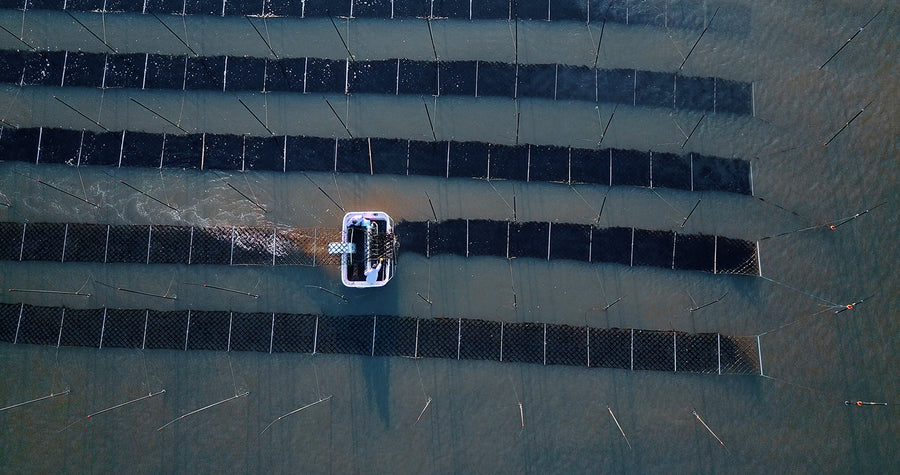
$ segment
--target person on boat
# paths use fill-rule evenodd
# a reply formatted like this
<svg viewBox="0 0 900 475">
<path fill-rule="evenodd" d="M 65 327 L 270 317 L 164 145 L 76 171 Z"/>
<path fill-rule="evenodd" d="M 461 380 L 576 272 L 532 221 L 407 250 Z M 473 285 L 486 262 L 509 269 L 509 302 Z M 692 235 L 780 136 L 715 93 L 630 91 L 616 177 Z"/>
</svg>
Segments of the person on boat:
<svg viewBox="0 0 900 475">
<path fill-rule="evenodd" d="M 379 261 L 377 265 L 373 267 L 368 267 L 364 274 L 365 274 L 366 284 L 375 284 L 378 279 L 379 273 L 382 267 L 381 261 Z"/>
</svg>

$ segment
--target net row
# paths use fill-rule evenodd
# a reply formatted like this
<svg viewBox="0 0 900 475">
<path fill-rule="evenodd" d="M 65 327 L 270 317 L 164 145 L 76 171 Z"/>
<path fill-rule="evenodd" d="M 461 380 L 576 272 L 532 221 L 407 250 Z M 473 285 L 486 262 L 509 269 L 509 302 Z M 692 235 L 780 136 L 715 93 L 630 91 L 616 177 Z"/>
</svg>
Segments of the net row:
<svg viewBox="0 0 900 475">
<path fill-rule="evenodd" d="M 451 178 L 476 178 L 668 188 L 695 191 L 718 191 L 749 195 L 753 193 L 749 161 L 695 154 L 677 155 L 669 153 L 614 149 L 597 150 L 543 145 L 500 145 L 481 142 L 427 141 L 375 138 L 340 139 L 299 136 L 260 137 L 241 135 L 199 134 L 177 135 L 124 131 L 104 133 L 54 128 L 0 128 L 0 160 L 36 163 L 166 168 L 273 171 L 284 172 L 311 171 L 370 174 L 389 174 L 435 176 Z"/>
<path fill-rule="evenodd" d="M 283 16 L 309 18 L 335 16 L 366 18 L 403 18 L 428 17 L 432 18 L 526 20 L 597 22 L 607 21 L 615 23 L 645 25 L 670 28 L 703 29 L 715 10 L 714 6 L 702 0 L 546 0 L 520 2 L 513 0 L 143 0 L 0 0 L 0 7 L 4 8 L 91 11 L 229 16 L 238 15 Z M 749 27 L 750 9 L 728 4 L 729 24 L 740 32 Z"/>
<path fill-rule="evenodd" d="M 519 64 L 473 61 L 417 61 L 405 59 L 358 61 L 315 58 L 286 58 L 277 60 L 232 56 L 200 57 L 151 54 L 109 54 L 61 51 L 53 52 L 29 52 L 0 50 L 0 81 L 13 84 L 70 87 L 158 89 L 169 90 L 268 91 L 274 92 L 372 94 L 531 98 L 600 102 L 638 106 L 728 113 L 749 115 L 753 113 L 753 88 L 751 83 L 715 78 L 678 75 L 674 73 L 624 69 L 595 69 L 587 67 L 556 64 Z"/>
<path fill-rule="evenodd" d="M 698 235 L 630 228 L 600 228 L 589 225 L 543 222 L 516 222 L 481 220 L 450 220 L 441 222 L 399 222 L 395 228 L 403 253 L 417 253 L 429 257 L 440 254 L 452 254 L 464 257 L 487 256 L 507 258 L 559 259 L 633 266 L 649 266 L 677 270 L 695 270 L 720 274 L 760 275 L 758 246 L 755 242 L 710 235 Z M 206 228 L 164 225 L 115 225 L 64 223 L 24 223 L 2 222 L 0 226 L 0 260 L 75 262 L 218 265 L 340 265 L 340 256 L 327 253 L 327 243 L 341 241 L 341 230 L 322 228 L 281 228 L 221 227 Z"/>
<path fill-rule="evenodd" d="M 479 220 L 448 220 L 440 222 L 399 222 L 395 228 L 404 252 L 415 252 L 429 257 L 441 254 L 450 254 L 462 256 L 492 256 L 508 258 L 564 259 L 586 262 L 611 263 L 632 266 L 649 266 L 677 270 L 695 270 L 720 274 L 760 275 L 758 246 L 756 242 L 711 235 L 683 234 L 674 232 L 628 228 L 602 228 L 582 224 L 543 222 L 518 222 Z"/>
<path fill-rule="evenodd" d="M 493 361 L 626 369 L 706 373 L 757 374 L 760 370 L 759 346 L 756 337 L 736 337 L 717 334 L 611 328 L 607 329 L 543 323 L 514 323 L 458 318 L 425 318 L 373 315 L 340 316 L 272 313 L 242 313 L 223 311 L 162 311 L 139 309 L 72 309 L 61 307 L 40 307 L 21 304 L 0 304 L 0 341 L 18 344 L 148 349 L 319 353 Z"/>
<path fill-rule="evenodd" d="M 63 223 L 19 223 L 1 222 L 0 227 L 0 260 L 15 261 L 33 261 L 221 265 L 303 265 L 307 266 L 340 265 L 340 256 L 327 254 L 328 243 L 342 240 L 340 230 L 317 227 L 265 228 L 244 228 L 230 227 L 210 228 L 158 225 L 115 225 Z"/>
</svg>

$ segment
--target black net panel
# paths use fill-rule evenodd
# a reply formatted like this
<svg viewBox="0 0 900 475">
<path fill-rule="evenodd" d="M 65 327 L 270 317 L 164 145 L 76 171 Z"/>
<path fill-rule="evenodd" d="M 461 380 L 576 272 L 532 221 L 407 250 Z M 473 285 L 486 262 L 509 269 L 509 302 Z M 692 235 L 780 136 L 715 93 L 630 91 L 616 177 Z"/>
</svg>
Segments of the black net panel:
<svg viewBox="0 0 900 475">
<path fill-rule="evenodd" d="M 589 343 L 589 365 L 595 367 L 631 369 L 632 356 L 632 330 L 615 328 L 605 329 L 590 328 Z"/>
<path fill-rule="evenodd" d="M 234 235 L 234 229 L 230 227 L 213 227 L 211 228 L 194 228 L 193 230 L 190 263 L 200 265 L 230 265 L 232 262 L 232 246 Z"/>
<path fill-rule="evenodd" d="M 66 225 L 59 223 L 35 223 L 25 225 L 24 240 L 22 246 L 22 260 L 31 261 L 61 261 L 63 253 L 66 230 Z"/>
<path fill-rule="evenodd" d="M 143 348 L 148 312 L 142 309 L 106 309 L 106 317 L 102 332 L 101 347 L 127 348 Z"/>
<path fill-rule="evenodd" d="M 503 325 L 502 348 L 502 361 L 515 362 L 520 362 L 544 364 L 544 324 L 536 323 L 510 323 Z"/>
<path fill-rule="evenodd" d="M 502 64 L 471 61 L 418 61 L 406 59 L 347 62 L 321 58 L 286 58 L 273 61 L 240 57 L 148 55 L 109 55 L 102 53 L 68 52 L 30 52 L 6 53 L 4 63 L 22 65 L 23 76 L 11 72 L 0 77 L 7 82 L 61 87 L 100 87 L 105 85 L 105 65 L 112 64 L 109 76 L 110 87 L 139 87 L 147 89 L 238 91 L 285 90 L 308 93 L 367 93 L 429 95 L 531 97 L 544 99 L 620 103 L 639 106 L 671 109 L 675 108 L 746 115 L 753 114 L 753 92 L 751 83 L 715 78 L 688 78 L 680 81 L 681 94 L 674 73 L 634 70 L 608 70 L 552 64 Z M 535 8 L 545 20 L 550 9 L 548 3 L 528 2 L 522 8 Z M 348 9 L 349 1 L 332 4 L 331 14 L 340 9 Z M 307 11 L 321 4 L 303 2 Z M 459 0 L 459 7 L 469 9 L 464 0 Z M 438 11 L 449 3 L 437 3 Z"/>
<path fill-rule="evenodd" d="M 60 339 L 60 346 L 99 347 L 100 345 L 105 313 L 104 309 L 66 309 Z"/>
<path fill-rule="evenodd" d="M 475 142 L 434 142 L 376 138 L 337 139 L 301 136 L 260 137 L 205 134 L 178 135 L 137 132 L 116 132 L 97 134 L 75 130 L 34 128 L 30 129 L 2 129 L 0 136 L 0 157 L 6 160 L 36 161 L 38 138 L 41 142 L 40 163 L 77 163 L 81 165 L 98 165 L 238 170 L 305 171 L 336 171 L 342 173 L 385 174 L 408 174 L 536 181 L 660 187 L 695 191 L 719 191 L 741 194 L 752 194 L 749 161 L 695 154 L 678 155 L 643 151 L 612 149 L 599 150 L 526 144 L 514 146 Z M 269 65 L 280 71 L 283 64 Z M 631 76 L 623 77 L 621 81 L 631 81 Z"/>
<path fill-rule="evenodd" d="M 150 349 L 165 349 L 182 350 L 186 349 L 189 311 L 185 310 L 181 311 L 160 311 L 150 310 L 148 314 L 145 344 L 145 348 Z"/>
<path fill-rule="evenodd" d="M 231 326 L 230 351 L 244 351 L 269 352 L 273 334 L 272 332 L 274 315 L 270 313 L 236 313 L 232 313 Z"/>
<path fill-rule="evenodd" d="M 760 360 L 758 342 L 757 337 L 750 337 L 728 336 L 722 335 L 720 339 L 721 369 L 722 373 L 735 374 L 760 374 Z"/>
<path fill-rule="evenodd" d="M 64 310 L 62 307 L 45 307 L 25 305 L 22 312 L 17 334 L 15 340 L 18 343 L 56 346 L 58 342 Z"/>
<path fill-rule="evenodd" d="M 413 357 L 416 353 L 416 343 L 417 319 L 410 317 L 386 316 L 376 316 L 374 325 L 375 327 L 375 335 L 374 356 L 398 356 Z"/>
<path fill-rule="evenodd" d="M 316 336 L 317 317 L 313 315 L 297 314 L 284 314 L 280 313 L 275 315 L 274 324 L 272 335 L 272 352 L 287 352 L 312 353 L 316 342 Z"/>
<path fill-rule="evenodd" d="M 587 366 L 587 328 L 567 325 L 547 325 L 546 344 L 547 344 L 546 357 L 546 364 L 580 366 Z"/>
<path fill-rule="evenodd" d="M 704 373 L 718 373 L 719 367 L 718 335 L 714 333 L 705 333 L 693 334 L 678 332 L 676 335 L 676 370 L 680 371 Z"/>
<path fill-rule="evenodd" d="M 458 346 L 460 331 L 460 322 L 458 319 L 439 318 L 435 319 L 419 319 L 418 346 L 418 352 L 417 356 L 431 358 L 441 358 L 456 359 L 458 352 Z"/>
<path fill-rule="evenodd" d="M 467 220 L 448 220 L 437 223 L 433 223 L 430 227 L 429 232 L 428 249 L 428 255 L 432 256 L 440 254 L 452 254 L 460 256 L 466 256 L 467 242 L 466 243 L 467 229 Z"/>
<path fill-rule="evenodd" d="M 22 251 L 23 229 L 25 225 L 21 223 L 4 222 L 0 224 L 0 259 L 7 261 L 19 261 Z"/>
<path fill-rule="evenodd" d="M 231 331 L 231 316 L 230 312 L 213 312 L 191 311 L 190 314 L 188 330 L 187 349 L 192 350 L 209 350 L 224 351 L 228 349 L 229 339 L 229 335 Z"/>
<path fill-rule="evenodd" d="M 633 369 L 640 370 L 675 371 L 674 361 L 675 341 L 673 332 L 668 331 L 634 330 L 634 364 Z"/>
<path fill-rule="evenodd" d="M 475 359 L 500 361 L 501 337 L 501 323 L 489 321 L 463 319 L 460 330 L 460 350 L 459 355 L 461 359 Z"/>
<path fill-rule="evenodd" d="M 64 257 L 63 261 L 76 262 L 104 262 L 106 255 L 106 246 L 107 234 L 110 229 L 108 225 L 90 224 L 80 224 L 74 223 L 69 225 L 66 239 L 66 243 Z"/>
<path fill-rule="evenodd" d="M 148 258 L 149 232 L 149 226 L 145 225 L 115 225 L 110 227 L 107 241 L 106 262 L 113 263 L 146 263 Z"/>
<path fill-rule="evenodd" d="M 10 304 L 4 303 L 0 305 L 0 341 L 13 343 L 15 338 L 20 316 L 23 311 L 23 304 Z"/>
<path fill-rule="evenodd" d="M 321 353 L 329 353 L 371 355 L 373 351 L 373 316 L 355 315 L 357 316 L 320 316 L 318 322 L 318 330 L 315 351 Z"/>
<path fill-rule="evenodd" d="M 726 274 L 760 275 L 757 253 L 757 246 L 756 242 L 720 237 L 718 237 L 716 244 L 716 273 Z"/>
<path fill-rule="evenodd" d="M 274 259 L 275 233 L 274 228 L 235 228 L 234 235 L 233 265 L 273 265 Z"/>
<path fill-rule="evenodd" d="M 149 263 L 186 264 L 190 263 L 191 252 L 192 232 L 191 228 L 180 226 L 152 226 L 150 233 Z"/>
</svg>

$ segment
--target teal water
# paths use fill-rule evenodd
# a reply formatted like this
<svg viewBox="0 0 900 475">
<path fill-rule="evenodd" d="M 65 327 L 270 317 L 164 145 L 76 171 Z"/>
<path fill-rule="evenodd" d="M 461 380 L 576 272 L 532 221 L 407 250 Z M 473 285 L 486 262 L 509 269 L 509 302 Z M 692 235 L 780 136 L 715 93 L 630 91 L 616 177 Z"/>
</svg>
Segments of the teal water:
<svg viewBox="0 0 900 475">
<path fill-rule="evenodd" d="M 122 350 L 0 345 L 0 407 L 70 389 L 69 394 L 1 412 L 0 469 L 5 472 L 399 472 L 592 472 L 597 473 L 770 472 L 897 473 L 898 311 L 896 196 L 898 192 L 900 10 L 891 4 L 824 69 L 816 69 L 881 7 L 843 1 L 731 2 L 721 4 L 749 8 L 749 31 L 710 30 L 685 64 L 685 73 L 754 82 L 756 117 L 708 116 L 684 151 L 752 160 L 755 194 L 798 215 L 748 197 L 708 193 L 684 230 L 753 239 L 843 218 L 887 200 L 885 205 L 833 231 L 819 230 L 760 241 L 763 279 L 555 261 L 405 257 L 395 279 L 381 292 L 343 290 L 333 268 L 250 268 L 0 262 L 1 288 L 86 289 L 91 298 L 4 293 L 1 301 L 46 305 L 345 314 L 368 312 L 429 317 L 443 316 L 722 333 L 760 336 L 765 378 L 391 358 Z M 212 225 L 336 225 L 342 213 L 301 175 L 75 167 L 2 162 L 0 171 L 0 219 L 8 221 Z M 381 209 L 398 219 L 432 219 L 427 192 L 440 218 L 512 218 L 506 203 L 516 197 L 518 219 L 592 223 L 606 188 L 508 182 L 310 173 L 310 177 L 348 209 Z M 68 89 L 0 87 L 0 119 L 23 127 L 59 126 L 100 130 L 51 98 L 55 93 L 110 128 L 172 133 L 174 129 L 127 101 L 132 95 L 193 132 L 267 134 L 230 93 Z M 598 66 L 674 72 L 700 32 L 607 24 Z M 516 103 L 510 99 L 427 97 L 438 139 L 515 143 Z M 432 139 L 420 97 L 328 96 L 355 135 Z M 593 103 L 521 100 L 519 142 L 592 147 L 602 130 Z M 676 230 L 700 194 L 621 187 L 610 190 L 601 225 Z M 620 106 L 603 146 L 676 152 L 700 114 Z M 520 21 L 518 51 L 521 62 L 592 65 L 600 25 Z M 337 21 L 357 58 L 434 58 L 425 21 Z M 336 136 L 346 133 L 319 95 L 241 94 L 277 134 Z M 432 21 L 440 59 L 514 61 L 513 25 L 505 22 Z M 245 19 L 162 17 L 201 54 L 271 55 Z M 185 53 L 184 48 L 150 16 L 83 14 L 78 18 L 122 52 Z M 271 43 L 280 56 L 346 57 L 329 20 L 268 19 Z M 103 52 L 106 48 L 63 14 L 29 11 L 24 20 L 25 40 L 40 48 Z M 94 280 L 177 295 L 174 301 L 114 292 Z M 270 212 L 264 214 L 223 185 L 224 176 L 252 190 Z M 99 210 L 24 178 L 34 176 L 68 190 L 84 190 Z M 258 293 L 258 300 L 184 285 L 199 280 Z M 175 204 L 175 213 L 117 184 L 121 178 Z M 837 315 L 807 293 L 841 305 L 872 295 L 870 300 Z M 0 23 L 16 33 L 22 30 L 22 12 L 3 10 Z M 165 393 L 85 420 L 81 417 L 163 389 Z M 870 100 L 872 104 L 826 148 L 821 145 Z M 251 392 L 156 430 L 172 419 L 247 391 Z M 259 434 L 274 418 L 328 396 L 333 398 L 285 418 Z M 843 400 L 889 401 L 889 407 L 846 407 Z M 319 285 L 344 292 L 350 303 L 303 286 Z M 727 446 L 725 451 L 691 413 L 693 408 Z M 693 313 L 691 300 L 709 302 L 727 292 L 723 301 Z M 612 408 L 632 447 L 623 440 L 606 407 Z M 7 35 L 0 46 L 9 50 L 22 45 Z M 600 104 L 600 117 L 607 121 L 613 106 Z"/>
</svg>

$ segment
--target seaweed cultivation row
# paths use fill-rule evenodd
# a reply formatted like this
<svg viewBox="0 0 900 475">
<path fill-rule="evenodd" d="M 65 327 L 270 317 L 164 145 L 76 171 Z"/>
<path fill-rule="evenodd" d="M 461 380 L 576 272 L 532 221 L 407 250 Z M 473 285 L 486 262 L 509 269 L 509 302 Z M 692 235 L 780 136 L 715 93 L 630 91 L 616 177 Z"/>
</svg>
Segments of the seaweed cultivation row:
<svg viewBox="0 0 900 475">
<path fill-rule="evenodd" d="M 59 51 L 55 52 L 25 52 L 5 50 L 0 52 L 0 83 L 70 87 L 159 89 L 166 90 L 270 91 L 274 92 L 372 94 L 529 98 L 599 102 L 639 106 L 751 115 L 753 111 L 753 91 L 751 83 L 716 78 L 678 75 L 674 73 L 623 69 L 597 69 L 581 66 L 554 64 L 518 64 L 472 61 L 417 61 L 405 59 L 358 61 L 315 58 L 286 58 L 275 60 L 237 56 L 198 57 L 151 54 L 111 54 Z"/>
<path fill-rule="evenodd" d="M 630 228 L 600 228 L 589 225 L 543 222 L 517 222 L 478 220 L 450 220 L 441 222 L 399 222 L 395 228 L 403 253 L 417 253 L 429 257 L 440 254 L 451 254 L 464 257 L 487 256 L 505 258 L 557 259 L 636 266 L 647 266 L 678 270 L 696 270 L 721 274 L 760 275 L 758 250 L 755 242 L 710 235 L 698 235 Z M 339 230 L 322 228 L 280 228 L 222 227 L 214 228 L 162 225 L 122 225 L 1 222 L 0 227 L 0 260 L 29 261 L 220 265 L 339 265 L 341 256 L 327 254 L 327 243 L 341 241 Z"/>
<path fill-rule="evenodd" d="M 22 304 L 0 304 L 0 341 L 21 344 L 107 348 L 315 353 L 495 361 L 606 368 L 723 374 L 759 374 L 761 360 L 757 338 L 708 333 L 584 327 L 542 323 L 514 323 L 456 318 L 425 318 L 377 315 L 355 315 L 347 316 L 190 310 L 168 311 L 136 309 L 41 307 Z"/>
<path fill-rule="evenodd" d="M 167 168 L 271 171 L 286 172 L 313 171 L 347 173 L 417 175 L 453 178 L 476 178 L 668 188 L 695 191 L 718 191 L 749 195 L 753 192 L 749 161 L 695 154 L 677 155 L 668 153 L 615 149 L 598 150 L 538 145 L 500 145 L 481 142 L 425 141 L 377 138 L 340 139 L 299 136 L 260 137 L 256 136 L 205 134 L 175 135 L 125 131 L 96 133 L 90 131 L 48 128 L 1 128 L 0 133 L 0 160 L 59 164 Z"/>
<path fill-rule="evenodd" d="M 608 22 L 672 28 L 702 29 L 710 18 L 714 9 L 702 0 L 551 0 L 525 1 L 503 0 L 189 0 L 0 0 L 0 7 L 4 8 L 91 11 L 227 16 L 238 15 L 280 16 L 308 18 L 335 16 L 366 18 L 411 18 L 420 17 L 466 19 L 534 20 L 592 22 Z M 749 11 L 730 4 L 728 9 L 733 10 L 729 23 L 740 32 L 749 27 Z"/>
</svg>

